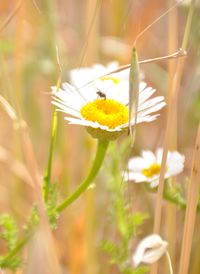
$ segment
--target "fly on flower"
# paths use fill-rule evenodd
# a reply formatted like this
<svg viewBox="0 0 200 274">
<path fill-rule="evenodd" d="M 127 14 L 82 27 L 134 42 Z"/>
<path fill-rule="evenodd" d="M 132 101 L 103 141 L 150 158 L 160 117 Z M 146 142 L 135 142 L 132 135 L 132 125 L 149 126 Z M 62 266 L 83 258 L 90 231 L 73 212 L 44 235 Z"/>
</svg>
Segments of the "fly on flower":
<svg viewBox="0 0 200 274">
<path fill-rule="evenodd" d="M 125 180 L 132 180 L 136 182 L 137 183 L 145 182 L 149 182 L 151 187 L 156 187 L 159 183 L 159 178 L 161 166 L 162 159 L 163 149 L 158 149 L 155 154 L 153 152 L 149 151 L 142 151 L 141 156 L 139 157 L 134 157 L 129 160 L 128 166 L 128 170 L 125 174 Z M 167 157 L 167 162 L 166 167 L 165 178 L 168 178 L 177 175 L 183 171 L 185 157 L 178 152 L 174 151 L 170 152 L 169 150 Z"/>
<path fill-rule="evenodd" d="M 62 111 L 68 115 L 64 118 L 71 124 L 84 125 L 94 138 L 112 139 L 116 138 L 128 129 L 129 123 L 129 69 L 108 75 L 109 72 L 117 69 L 118 65 L 115 63 L 111 63 L 106 67 L 99 65 L 95 65 L 91 68 L 76 69 L 71 71 L 70 76 L 70 83 L 63 83 L 62 87 L 58 90 L 54 87 L 52 88 L 53 92 L 53 104 L 57 106 L 59 111 Z M 155 113 L 164 107 L 166 104 L 163 96 L 158 96 L 153 98 L 149 98 L 155 93 L 155 89 L 148 87 L 146 83 L 140 80 L 139 87 L 139 93 L 137 117 L 137 123 L 150 122 L 156 119 L 160 115 Z M 131 120 L 131 124 L 134 125 L 135 121 L 134 114 Z M 101 94 L 105 95 L 103 99 L 96 91 L 100 90 Z"/>
<path fill-rule="evenodd" d="M 106 99 L 106 95 L 102 92 L 99 90 L 96 92 L 99 96 L 99 97 L 104 99 L 105 101 Z"/>
</svg>

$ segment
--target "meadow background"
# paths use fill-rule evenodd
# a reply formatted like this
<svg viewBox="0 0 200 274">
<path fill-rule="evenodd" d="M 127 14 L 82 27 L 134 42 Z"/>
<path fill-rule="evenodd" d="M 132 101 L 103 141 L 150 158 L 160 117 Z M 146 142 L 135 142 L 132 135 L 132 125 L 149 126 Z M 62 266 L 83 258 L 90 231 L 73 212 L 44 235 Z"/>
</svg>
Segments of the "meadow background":
<svg viewBox="0 0 200 274">
<path fill-rule="evenodd" d="M 100 1 L 88 0 L 33 0 L 15 1 L 0 1 L 0 93 L 21 116 L 26 121 L 41 179 L 47 166 L 51 129 L 52 112 L 51 97 L 51 86 L 56 84 L 60 71 L 57 63 L 56 52 L 57 46 L 62 72 L 62 81 L 67 81 L 69 69 L 100 63 L 105 64 L 116 59 L 121 65 L 130 63 L 131 49 L 136 35 L 176 2 L 171 0 L 104 0 Z M 58 221 L 58 228 L 51 233 L 46 228 L 38 233 L 35 240 L 22 251 L 24 261 L 21 268 L 15 273 L 29 273 L 45 274 L 50 273 L 95 274 L 122 273 L 117 266 L 109 266 L 110 256 L 100 247 L 103 240 L 113 240 L 120 243 L 118 232 L 121 218 L 126 219 L 128 213 L 122 209 L 124 204 L 130 204 L 132 212 L 142 212 L 148 217 L 136 232 L 130 248 L 130 258 L 138 240 L 148 234 L 152 234 L 155 202 L 155 193 L 149 193 L 140 185 L 121 183 L 118 176 L 127 163 L 126 135 L 111 144 L 103 167 L 93 187 L 88 190 L 76 202 L 63 212 Z M 4 107 L 0 104 L 0 213 L 10 213 L 15 219 L 19 228 L 19 234 L 23 236 L 23 228 L 37 195 L 36 191 L 31 185 L 25 159 L 27 155 L 21 142 L 20 133 L 14 121 L 9 116 Z M 178 179 L 183 195 L 186 195 L 188 178 L 190 173 L 193 151 L 200 114 L 200 32 L 199 7 L 195 7 L 188 47 L 181 83 L 177 109 L 178 114 L 175 125 L 171 132 L 171 149 L 177 148 L 186 158 L 184 173 Z M 95 152 L 96 140 L 92 139 L 83 127 L 68 125 L 63 118 L 63 114 L 58 114 L 58 124 L 52 168 L 52 182 L 58 183 L 59 197 L 64 197 L 71 192 L 87 173 Z M 179 6 L 157 23 L 138 40 L 137 47 L 139 60 L 163 56 L 176 51 L 180 48 L 189 6 Z M 160 118 L 153 123 L 138 125 L 135 146 L 130 154 L 138 155 L 142 149 L 154 150 L 163 144 L 163 139 L 166 122 L 166 109 L 162 109 Z M 171 81 L 176 60 L 158 62 L 140 66 L 147 82 L 168 100 Z M 185 211 L 177 209 L 172 220 L 167 203 L 163 201 L 164 211 L 162 221 L 162 235 L 166 239 L 172 236 L 176 240 L 172 249 L 172 258 L 175 274 L 178 267 Z M 197 215 L 189 274 L 200 274 L 199 254 L 200 250 L 200 219 Z M 0 254 L 4 254 L 5 248 L 3 241 L 0 241 Z M 162 265 L 160 273 L 168 273 Z M 6 273 L 13 273 L 6 269 Z"/>
</svg>

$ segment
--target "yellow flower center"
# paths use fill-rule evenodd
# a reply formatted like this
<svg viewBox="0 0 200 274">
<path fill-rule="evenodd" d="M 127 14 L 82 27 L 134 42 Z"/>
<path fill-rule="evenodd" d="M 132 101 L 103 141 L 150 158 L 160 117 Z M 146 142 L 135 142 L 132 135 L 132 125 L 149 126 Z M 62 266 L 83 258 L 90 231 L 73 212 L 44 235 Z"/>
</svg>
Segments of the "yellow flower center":
<svg viewBox="0 0 200 274">
<path fill-rule="evenodd" d="M 147 168 L 142 170 L 143 175 L 147 177 L 151 177 L 160 173 L 161 166 L 156 163 L 154 163 Z"/>
<path fill-rule="evenodd" d="M 83 117 L 87 120 L 94 122 L 98 122 L 100 125 L 104 125 L 110 127 L 108 128 L 113 129 L 118 126 L 128 122 L 128 108 L 124 105 L 112 99 L 97 99 L 93 101 L 88 103 L 81 108 L 80 112 L 82 116 Z"/>
<path fill-rule="evenodd" d="M 117 77 L 109 76 L 104 76 L 100 78 L 102 81 L 111 80 L 114 84 L 118 84 L 120 81 Z"/>
</svg>

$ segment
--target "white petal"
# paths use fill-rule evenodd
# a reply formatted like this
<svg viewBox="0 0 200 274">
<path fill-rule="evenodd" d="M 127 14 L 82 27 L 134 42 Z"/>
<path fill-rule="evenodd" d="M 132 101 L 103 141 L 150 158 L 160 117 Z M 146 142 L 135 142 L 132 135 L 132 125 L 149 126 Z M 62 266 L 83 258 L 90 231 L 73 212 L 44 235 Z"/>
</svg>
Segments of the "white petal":
<svg viewBox="0 0 200 274">
<path fill-rule="evenodd" d="M 154 94 L 156 90 L 151 88 L 152 87 L 149 87 L 147 88 L 142 92 L 139 93 L 139 106 L 149 98 L 151 97 L 152 94 L 153 96 L 153 92 Z"/>
<path fill-rule="evenodd" d="M 153 106 L 159 105 L 157 104 L 163 101 L 164 101 L 164 97 L 162 96 L 158 96 L 156 97 L 155 97 L 151 99 L 148 100 L 140 105 L 139 104 L 138 111 L 138 112 L 148 109 Z"/>
<path fill-rule="evenodd" d="M 74 100 L 74 98 L 72 98 L 72 101 L 70 105 L 69 100 L 68 101 L 64 101 L 58 97 L 52 96 L 53 100 L 52 102 L 56 102 L 62 105 L 62 106 L 67 107 L 74 110 L 79 111 L 80 111 L 81 106 L 83 105 L 82 102 L 77 100 Z M 76 101 L 76 103 L 74 102 Z M 77 102 L 78 101 L 78 104 Z"/>
<path fill-rule="evenodd" d="M 160 115 L 158 114 L 152 115 L 140 116 L 140 114 L 138 114 L 136 123 L 138 124 L 140 123 L 147 122 L 151 122 L 157 119 Z M 124 124 L 120 126 L 124 128 L 128 127 L 128 123 L 126 123 Z M 135 120 L 133 117 L 131 124 L 133 127 L 135 124 Z"/>
<path fill-rule="evenodd" d="M 81 125 L 83 126 L 97 128 L 107 131 L 112 132 L 121 131 L 121 128 L 117 128 L 111 129 L 107 127 L 109 126 L 102 125 L 97 122 L 93 122 L 88 120 L 83 119 L 79 119 L 68 117 L 63 118 L 66 120 L 71 124 Z"/>
<path fill-rule="evenodd" d="M 146 88 L 147 84 L 146 82 L 142 81 L 141 81 L 139 85 L 139 92 L 141 92 Z"/>
<path fill-rule="evenodd" d="M 162 160 L 163 150 L 162 148 L 158 148 L 156 151 L 156 155 L 157 163 L 160 164 L 161 164 Z"/>
<path fill-rule="evenodd" d="M 132 258 L 133 266 L 136 267 L 140 264 L 143 263 L 151 264 L 155 262 L 161 258 L 164 254 L 166 251 L 168 243 L 167 242 L 162 240 L 162 239 L 159 235 L 155 234 L 153 234 L 144 238 L 139 244 Z"/>
<path fill-rule="evenodd" d="M 156 158 L 153 152 L 146 150 L 142 150 L 141 154 L 143 158 L 147 161 L 148 161 L 149 165 L 149 166 L 154 163 L 156 162 Z"/>
<path fill-rule="evenodd" d="M 142 157 L 134 157 L 130 159 L 128 163 L 128 169 L 132 171 L 141 171 L 143 169 L 148 168 L 150 164 L 148 160 Z"/>
<path fill-rule="evenodd" d="M 53 93 L 53 98 L 56 100 L 61 102 L 67 106 L 77 108 L 81 108 L 79 107 L 86 103 L 86 102 L 79 94 L 75 93 L 70 94 L 65 91 L 61 90 L 59 90 L 59 91 L 54 94 Z"/>
<path fill-rule="evenodd" d="M 166 167 L 167 165 L 167 171 L 165 175 L 165 178 L 169 178 L 170 177 L 178 174 L 182 172 L 184 168 L 184 165 L 185 157 L 178 152 L 176 151 L 170 152 L 172 151 L 168 151 L 167 160 Z M 156 153 L 157 163 L 161 164 L 162 159 L 163 149 L 159 148 Z"/>
<path fill-rule="evenodd" d="M 138 183 L 145 182 L 146 181 L 146 177 L 141 173 L 134 172 L 128 171 L 130 172 L 125 172 L 124 175 L 124 177 L 123 177 L 125 181 L 135 181 L 133 182 Z"/>
<path fill-rule="evenodd" d="M 157 117 L 161 116 L 158 114 L 155 115 L 150 115 L 142 116 L 138 115 L 137 120 L 137 124 L 144 122 L 151 122 L 157 119 Z M 133 120 L 131 124 L 134 125 L 135 123 Z"/>
<path fill-rule="evenodd" d="M 57 110 L 62 112 L 73 116 L 79 118 L 81 118 L 80 112 L 76 110 L 74 110 L 65 106 L 62 104 L 55 101 L 51 101 L 53 102 L 51 103 L 59 108 Z"/>
<path fill-rule="evenodd" d="M 139 110 L 139 114 L 142 116 L 145 116 L 151 113 L 157 112 L 157 111 L 161 109 L 165 106 L 166 106 L 166 103 L 165 102 L 162 102 L 158 103 L 158 104 L 144 110 L 140 111 Z"/>
</svg>

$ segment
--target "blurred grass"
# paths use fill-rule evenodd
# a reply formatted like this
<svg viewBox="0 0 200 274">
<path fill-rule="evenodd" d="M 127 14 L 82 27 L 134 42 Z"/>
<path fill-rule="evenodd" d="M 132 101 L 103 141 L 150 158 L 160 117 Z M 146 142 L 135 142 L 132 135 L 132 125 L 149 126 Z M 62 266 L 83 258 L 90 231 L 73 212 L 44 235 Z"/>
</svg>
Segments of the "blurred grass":
<svg viewBox="0 0 200 274">
<path fill-rule="evenodd" d="M 88 33 L 95 11 L 96 1 L 88 0 L 81 1 L 65 0 L 50 1 L 46 0 L 35 1 L 37 8 L 32 1 L 23 1 L 22 6 L 6 27 L 2 30 L 0 38 L 0 92 L 16 110 L 18 110 L 27 122 L 42 177 L 47 161 L 52 112 L 50 93 L 50 87 L 56 84 L 58 73 L 55 49 L 58 45 L 61 62 L 63 82 L 67 79 L 67 74 L 70 69 L 77 66 L 81 63 L 81 58 L 84 54 L 84 65 L 88 65 L 98 62 L 105 64 L 115 58 L 123 64 L 129 63 L 131 53 L 128 49 L 132 44 L 136 35 L 165 10 L 167 6 L 167 1 L 154 0 L 150 1 L 142 0 L 138 1 L 122 0 L 111 1 L 103 0 L 92 26 L 92 30 Z M 106 174 L 100 174 L 99 179 L 100 187 L 90 190 L 68 210 L 60 217 L 58 230 L 54 232 L 56 241 L 58 258 L 64 273 L 83 274 L 92 274 L 99 273 L 100 265 L 105 264 L 105 273 L 118 273 L 108 266 L 108 262 L 106 256 L 99 256 L 96 247 L 102 238 L 100 229 L 106 221 L 104 217 L 99 218 L 98 213 L 106 214 L 106 207 L 113 206 L 107 203 L 104 186 L 108 179 Z M 200 101 L 199 97 L 200 85 L 200 55 L 199 8 L 196 8 L 189 47 L 179 101 L 178 120 L 178 146 L 188 159 L 185 176 L 191 164 L 190 157 L 197 125 L 200 117 Z M 57 181 L 63 196 L 70 192 L 86 174 L 94 151 L 95 143 L 86 133 L 84 129 L 76 126 L 66 125 L 62 114 L 59 114 L 59 123 L 53 165 L 53 181 Z M 34 199 L 31 187 L 25 183 L 10 170 L 10 161 L 0 163 L 0 203 L 1 213 L 10 211 L 15 217 L 19 225 L 23 225 Z M 138 41 L 139 60 L 167 54 L 168 35 L 165 30 L 167 26 L 167 17 L 159 22 Z M 12 122 L 0 107 L 0 146 L 6 149 L 10 154 L 13 161 L 25 162 L 21 151 L 18 133 L 13 129 Z M 141 148 L 154 149 L 158 144 L 162 144 L 164 116 L 165 110 L 159 120 L 148 125 L 139 126 L 134 153 L 139 152 Z M 159 94 L 167 95 L 167 62 L 142 66 L 148 83 L 158 89 Z M 19 1 L 2 1 L 0 8 L 0 22 L 4 22 Z M 187 11 L 187 7 L 178 7 L 178 25 L 177 42 L 181 41 Z M 121 42 L 121 47 L 118 51 L 117 44 L 108 44 L 109 49 L 105 53 L 105 49 L 103 37 L 115 37 Z M 139 209 L 146 198 L 143 193 L 137 193 L 142 201 L 137 197 L 137 205 Z M 195 269 L 191 274 L 196 274 L 200 272 L 200 268 L 194 257 Z M 183 212 L 179 212 L 178 217 L 178 223 L 182 220 Z M 179 236 L 182 232 L 182 228 L 180 224 L 177 232 Z M 98 208 L 97 203 L 106 205 Z M 148 202 L 153 206 L 153 198 Z M 194 250 L 194 256 L 198 257 Z M 198 248 L 197 243 L 194 248 Z"/>
</svg>

